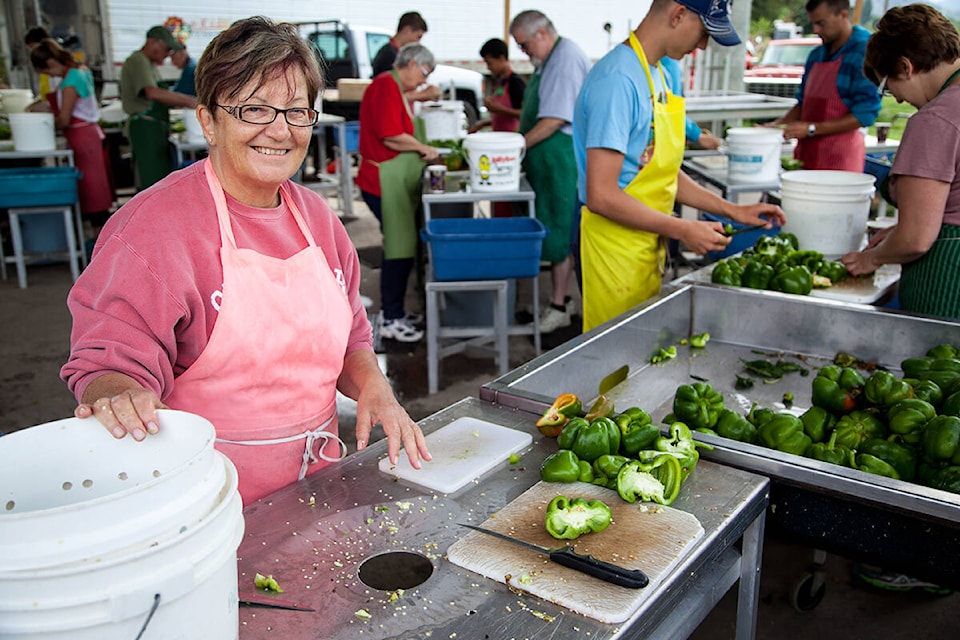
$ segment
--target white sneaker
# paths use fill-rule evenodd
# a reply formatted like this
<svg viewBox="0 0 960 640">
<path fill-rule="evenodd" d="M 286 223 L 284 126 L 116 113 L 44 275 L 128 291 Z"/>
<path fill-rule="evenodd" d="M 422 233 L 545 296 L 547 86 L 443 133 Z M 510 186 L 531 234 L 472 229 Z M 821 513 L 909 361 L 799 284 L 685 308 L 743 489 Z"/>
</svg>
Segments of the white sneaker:
<svg viewBox="0 0 960 640">
<path fill-rule="evenodd" d="M 559 311 L 551 306 L 547 306 L 542 313 L 539 324 L 540 333 L 550 333 L 560 328 L 571 326 L 571 319 L 570 314 L 566 311 Z"/>
<path fill-rule="evenodd" d="M 417 329 L 410 324 L 405 317 L 392 320 L 384 319 L 381 312 L 380 319 L 379 334 L 381 338 L 388 338 L 407 343 L 420 341 L 423 337 L 423 331 Z"/>
<path fill-rule="evenodd" d="M 422 325 L 424 321 L 424 316 L 418 313 L 407 311 L 405 314 L 404 319 L 408 324 L 415 325 Z"/>
</svg>

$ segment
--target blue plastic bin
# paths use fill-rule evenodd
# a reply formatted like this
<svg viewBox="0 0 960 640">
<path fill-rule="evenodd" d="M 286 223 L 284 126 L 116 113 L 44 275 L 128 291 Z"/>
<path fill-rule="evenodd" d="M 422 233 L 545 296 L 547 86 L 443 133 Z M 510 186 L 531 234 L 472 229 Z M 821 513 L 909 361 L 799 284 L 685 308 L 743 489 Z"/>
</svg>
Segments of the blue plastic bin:
<svg viewBox="0 0 960 640">
<path fill-rule="evenodd" d="M 359 131 L 360 125 L 359 121 L 349 121 L 345 123 L 346 152 L 353 153 L 358 152 L 359 146 Z"/>
<path fill-rule="evenodd" d="M 24 253 L 49 253 L 67 250 L 68 244 L 63 216 L 62 212 L 49 212 L 20 216 L 19 219 Z"/>
<path fill-rule="evenodd" d="M 760 237 L 767 235 L 778 235 L 780 232 L 780 227 L 773 227 L 771 230 L 761 229 L 740 233 L 732 236 L 731 241 L 723 251 L 719 251 L 708 252 L 707 256 L 714 260 L 722 259 L 733 255 L 753 246 Z M 717 215 L 706 212 L 700 212 L 704 219 L 711 221 L 715 221 L 725 225 L 730 224 L 736 230 L 754 225 L 745 225 Z"/>
<path fill-rule="evenodd" d="M 37 168 L 0 169 L 0 208 L 48 206 L 46 205 L 67 205 L 75 203 L 77 199 L 77 181 L 80 176 L 79 171 L 72 167 Z"/>
<path fill-rule="evenodd" d="M 864 173 L 872 175 L 876 177 L 876 184 L 879 185 L 883 179 L 887 177 L 892 166 L 893 160 L 895 153 L 874 153 L 866 155 Z"/>
<path fill-rule="evenodd" d="M 478 280 L 534 277 L 539 274 L 542 243 L 547 234 L 546 228 L 537 219 L 526 217 L 511 218 L 475 218 L 430 220 L 421 231 L 421 238 L 431 246 L 431 255 L 434 277 L 439 281 Z"/>
</svg>

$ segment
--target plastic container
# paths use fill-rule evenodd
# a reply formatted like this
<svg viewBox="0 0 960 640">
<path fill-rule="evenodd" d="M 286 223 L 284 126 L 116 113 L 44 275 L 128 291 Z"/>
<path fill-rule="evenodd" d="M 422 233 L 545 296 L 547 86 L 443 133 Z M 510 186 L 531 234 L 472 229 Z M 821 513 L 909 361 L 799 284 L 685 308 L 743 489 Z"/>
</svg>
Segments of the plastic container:
<svg viewBox="0 0 960 640">
<path fill-rule="evenodd" d="M 788 219 L 782 230 L 796 235 L 801 249 L 818 251 L 830 258 L 835 258 L 845 253 L 859 249 L 865 237 L 875 179 L 872 175 L 854 172 L 823 170 L 802 170 L 782 173 L 781 206 Z"/>
<path fill-rule="evenodd" d="M 895 154 L 893 153 L 874 153 L 866 155 L 864 173 L 872 175 L 876 178 L 876 184 L 879 185 L 889 174 Z"/>
<path fill-rule="evenodd" d="M 486 192 L 518 191 L 519 187 L 521 164 L 525 150 L 525 140 L 521 134 L 505 132 L 482 132 L 466 135 L 463 144 L 469 166 L 470 182 L 473 191 Z"/>
<path fill-rule="evenodd" d="M 45 206 L 50 205 L 66 205 L 75 203 L 77 199 L 77 181 L 81 174 L 73 167 L 38 168 L 0 169 L 0 208 Z"/>
<path fill-rule="evenodd" d="M 465 122 L 464 109 L 462 101 L 452 100 L 434 102 L 433 103 L 423 104 L 418 115 L 424 123 L 426 141 L 435 141 L 458 140 L 464 137 L 465 129 Z"/>
<path fill-rule="evenodd" d="M 213 449 L 214 429 L 207 420 L 184 412 L 160 411 L 160 432 L 145 443 L 115 439 L 95 421 L 72 418 L 25 429 L 0 438 L 0 637 L 19 639 L 85 640 L 136 637 L 153 607 L 157 606 L 144 637 L 236 638 L 238 633 L 236 553 L 244 528 L 235 467 L 226 457 Z"/>
<path fill-rule="evenodd" d="M 421 231 L 422 240 L 431 244 L 431 259 L 435 279 L 442 281 L 477 280 L 533 277 L 539 274 L 542 241 L 548 230 L 534 217 L 484 219 L 471 218 L 463 219 L 431 219 Z"/>
<path fill-rule="evenodd" d="M 360 125 L 359 121 L 349 121 L 345 123 L 346 152 L 355 153 L 359 151 L 359 133 Z"/>
<path fill-rule="evenodd" d="M 16 113 L 22 113 L 34 100 L 33 94 L 31 90 L 21 89 L 0 89 L 0 112 L 9 114 Z"/>
<path fill-rule="evenodd" d="M 24 253 L 51 253 L 66 250 L 68 246 L 66 229 L 62 212 L 35 213 L 19 216 L 22 244 Z"/>
<path fill-rule="evenodd" d="M 783 137 L 781 130 L 761 127 L 751 127 L 749 128 L 732 128 L 727 131 L 726 138 L 728 165 L 728 176 L 731 181 L 742 182 L 775 183 L 779 175 Z"/>
<path fill-rule="evenodd" d="M 716 251 L 708 252 L 707 256 L 713 260 L 717 260 L 728 257 L 752 247 L 760 237 L 778 235 L 781 229 L 775 226 L 771 229 L 760 229 L 739 233 L 731 237 L 731 241 L 723 251 Z M 725 225 L 730 224 L 735 231 L 752 225 L 745 225 L 721 216 L 716 215 L 708 212 L 701 212 L 702 217 L 707 220 L 719 222 Z"/>
<path fill-rule="evenodd" d="M 53 114 L 49 113 L 9 113 L 8 115 L 15 151 L 47 151 L 56 149 L 56 140 Z"/>
</svg>

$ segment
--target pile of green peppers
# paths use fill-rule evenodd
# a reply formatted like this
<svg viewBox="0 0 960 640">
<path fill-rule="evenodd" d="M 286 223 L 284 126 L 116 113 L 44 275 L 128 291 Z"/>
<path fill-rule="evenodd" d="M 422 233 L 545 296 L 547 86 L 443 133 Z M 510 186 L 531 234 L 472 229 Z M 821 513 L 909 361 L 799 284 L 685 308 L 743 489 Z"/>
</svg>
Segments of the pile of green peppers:
<svg viewBox="0 0 960 640">
<path fill-rule="evenodd" d="M 621 499 L 631 503 L 640 500 L 669 505 L 677 498 L 683 482 L 694 469 L 699 458 L 696 443 L 689 427 L 681 422 L 673 422 L 665 435 L 646 412 L 638 407 L 632 407 L 610 417 L 599 417 L 589 421 L 579 417 L 570 419 L 563 427 L 557 439 L 559 450 L 545 459 L 540 468 L 540 479 L 549 482 L 586 482 L 616 490 Z"/>
<path fill-rule="evenodd" d="M 712 283 L 757 289 L 777 291 L 799 295 L 807 295 L 815 287 L 826 288 L 841 281 L 849 275 L 842 263 L 825 259 L 822 253 L 810 250 L 800 250 L 796 236 L 789 233 L 782 233 L 776 236 L 761 236 L 751 248 L 744 251 L 739 255 L 724 259 L 715 264 L 711 277 Z"/>
</svg>

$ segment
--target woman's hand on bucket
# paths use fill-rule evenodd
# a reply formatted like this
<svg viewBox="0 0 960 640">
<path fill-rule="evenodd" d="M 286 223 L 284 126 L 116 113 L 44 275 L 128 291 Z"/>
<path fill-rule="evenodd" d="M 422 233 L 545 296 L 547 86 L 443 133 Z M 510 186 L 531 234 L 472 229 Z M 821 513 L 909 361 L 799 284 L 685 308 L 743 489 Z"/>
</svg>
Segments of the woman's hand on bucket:
<svg viewBox="0 0 960 640">
<path fill-rule="evenodd" d="M 75 417 L 83 419 L 94 417 L 116 438 L 121 439 L 129 433 L 137 441 L 143 441 L 148 434 L 155 434 L 159 432 L 159 422 L 155 410 L 167 408 L 155 393 L 138 385 L 117 385 L 118 380 L 112 380 L 113 376 L 129 380 L 126 376 L 115 374 L 108 374 L 93 381 L 84 394 L 84 402 L 79 403 L 74 412 Z"/>
</svg>

